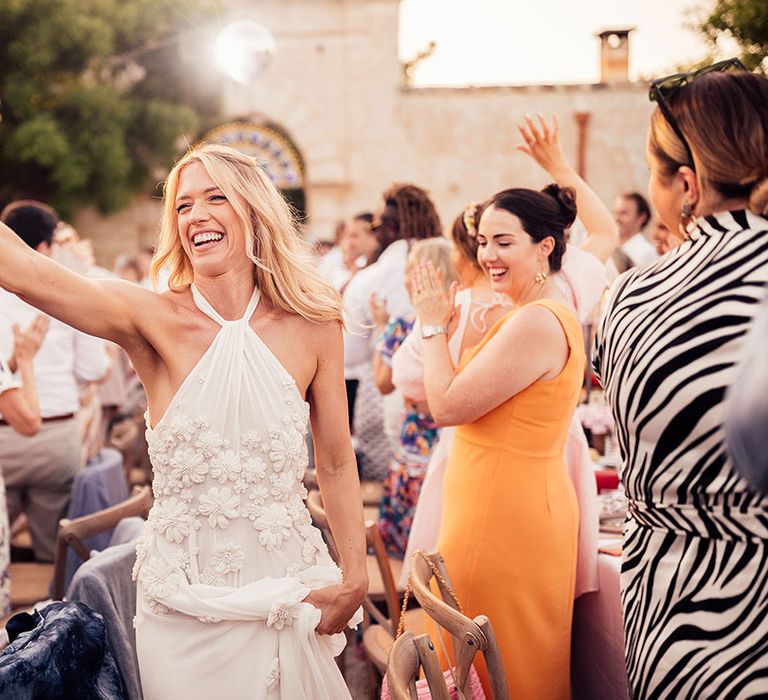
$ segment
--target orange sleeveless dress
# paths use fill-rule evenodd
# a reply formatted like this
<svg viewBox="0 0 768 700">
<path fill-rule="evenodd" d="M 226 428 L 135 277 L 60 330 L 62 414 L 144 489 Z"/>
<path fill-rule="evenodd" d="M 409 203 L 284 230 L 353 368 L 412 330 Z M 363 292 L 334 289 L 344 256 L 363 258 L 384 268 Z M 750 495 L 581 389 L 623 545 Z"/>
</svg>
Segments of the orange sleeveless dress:
<svg viewBox="0 0 768 700">
<path fill-rule="evenodd" d="M 549 299 L 532 302 L 548 309 L 559 319 L 571 351 L 562 372 L 552 380 L 538 381 L 472 423 L 457 428 L 444 483 L 444 501 L 438 543 L 460 603 L 469 616 L 488 615 L 499 644 L 512 698 L 544 700 L 570 697 L 569 676 L 571 625 L 577 555 L 578 505 L 562 456 L 569 426 L 579 397 L 585 369 L 584 341 L 577 316 L 559 303 Z M 512 311 L 497 322 L 479 344 L 465 351 L 457 369 L 464 369 L 516 311 Z M 484 662 L 479 654 L 475 664 L 488 698 L 491 694 Z M 489 374 L 486 381 L 493 381 L 493 373 L 505 371 L 502 365 Z M 436 640 L 436 628 L 430 624 L 427 631 Z"/>
</svg>

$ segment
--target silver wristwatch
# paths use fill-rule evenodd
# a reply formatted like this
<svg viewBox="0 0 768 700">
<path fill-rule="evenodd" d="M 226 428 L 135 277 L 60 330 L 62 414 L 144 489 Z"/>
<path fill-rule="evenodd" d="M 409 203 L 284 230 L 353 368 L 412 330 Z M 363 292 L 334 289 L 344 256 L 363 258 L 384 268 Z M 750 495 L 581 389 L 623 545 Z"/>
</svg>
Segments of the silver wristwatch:
<svg viewBox="0 0 768 700">
<path fill-rule="evenodd" d="M 427 339 L 435 336 L 441 334 L 447 334 L 447 329 L 445 326 L 437 325 L 426 325 L 421 327 L 421 335 L 423 339 Z"/>
</svg>

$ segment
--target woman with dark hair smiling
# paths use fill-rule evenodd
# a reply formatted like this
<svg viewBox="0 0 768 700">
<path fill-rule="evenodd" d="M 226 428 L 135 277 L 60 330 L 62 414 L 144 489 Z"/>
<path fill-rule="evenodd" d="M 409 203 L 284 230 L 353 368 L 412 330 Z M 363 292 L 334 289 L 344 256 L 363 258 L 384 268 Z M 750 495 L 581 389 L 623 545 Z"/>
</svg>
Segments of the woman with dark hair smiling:
<svg viewBox="0 0 768 700">
<path fill-rule="evenodd" d="M 576 205 L 573 190 L 552 184 L 540 192 L 526 189 L 508 189 L 493 196 L 483 213 L 478 228 L 479 261 L 490 275 L 492 290 L 508 295 L 518 307 L 501 318 L 477 345 L 465 352 L 454 370 L 445 331 L 454 308 L 429 266 L 422 268 L 414 284 L 414 303 L 424 341 L 426 395 L 432 414 L 440 425 L 458 425 L 445 477 L 443 510 L 438 545 L 454 583 L 456 595 L 469 616 L 484 614 L 491 619 L 500 647 L 512 697 L 526 698 L 560 698 L 569 696 L 570 631 L 577 557 L 578 507 L 562 457 L 568 429 L 580 392 L 585 364 L 581 327 L 574 310 L 551 274 L 560 269 L 565 246 L 565 229 L 575 221 Z M 485 665 L 479 659 L 477 668 L 487 695 L 490 691 Z"/>
</svg>

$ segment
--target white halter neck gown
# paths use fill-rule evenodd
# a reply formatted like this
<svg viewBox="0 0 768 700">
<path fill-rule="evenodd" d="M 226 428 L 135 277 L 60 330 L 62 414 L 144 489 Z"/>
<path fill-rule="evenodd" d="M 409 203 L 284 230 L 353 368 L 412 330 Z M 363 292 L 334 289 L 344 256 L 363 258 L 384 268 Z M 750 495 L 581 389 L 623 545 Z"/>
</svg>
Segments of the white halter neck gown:
<svg viewBox="0 0 768 700">
<path fill-rule="evenodd" d="M 154 429 L 147 418 L 147 440 L 154 473 L 153 489 L 156 499 L 138 547 L 134 576 L 138 581 L 136 635 L 144 700 L 333 699 L 350 697 L 333 657 L 343 650 L 345 635 L 319 636 L 314 631 L 320 619 L 320 610 L 302 601 L 311 590 L 341 582 L 341 573 L 331 559 L 319 531 L 312 526 L 305 504 L 306 492 L 301 481 L 308 462 L 306 443 L 309 410 L 292 378 L 248 324 L 260 298 L 256 289 L 241 320 L 225 321 L 192 284 L 193 302 L 222 328 L 183 383 Z M 358 624 L 363 615 L 359 610 L 350 626 Z"/>
</svg>

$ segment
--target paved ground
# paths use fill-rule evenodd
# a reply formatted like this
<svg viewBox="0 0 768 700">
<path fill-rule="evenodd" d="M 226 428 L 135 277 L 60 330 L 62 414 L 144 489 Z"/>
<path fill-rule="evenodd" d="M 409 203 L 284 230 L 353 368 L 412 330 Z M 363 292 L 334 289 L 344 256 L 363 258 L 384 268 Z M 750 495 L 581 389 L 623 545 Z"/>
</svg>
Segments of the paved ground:
<svg viewBox="0 0 768 700">
<path fill-rule="evenodd" d="M 353 700 L 378 700 L 378 696 L 372 687 L 376 675 L 366 657 L 360 642 L 348 644 L 345 650 L 345 668 L 344 675 Z"/>
</svg>

